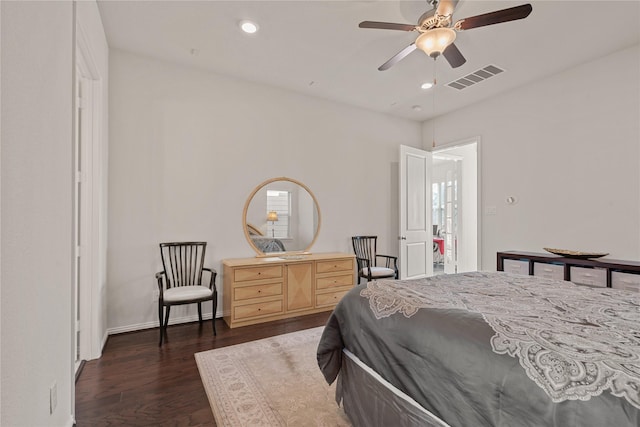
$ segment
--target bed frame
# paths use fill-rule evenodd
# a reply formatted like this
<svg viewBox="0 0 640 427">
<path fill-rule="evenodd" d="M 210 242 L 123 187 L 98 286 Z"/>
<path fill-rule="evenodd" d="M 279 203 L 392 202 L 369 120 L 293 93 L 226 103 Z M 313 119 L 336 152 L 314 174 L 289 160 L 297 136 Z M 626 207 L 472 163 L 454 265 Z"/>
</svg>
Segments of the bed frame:
<svg viewBox="0 0 640 427">
<path fill-rule="evenodd" d="M 449 427 L 449 425 L 421 406 L 413 399 L 392 385 L 348 350 L 343 349 L 342 365 L 336 388 L 336 397 L 338 401 L 342 400 L 343 407 L 351 422 L 357 426 L 372 426 L 423 427 Z"/>
</svg>

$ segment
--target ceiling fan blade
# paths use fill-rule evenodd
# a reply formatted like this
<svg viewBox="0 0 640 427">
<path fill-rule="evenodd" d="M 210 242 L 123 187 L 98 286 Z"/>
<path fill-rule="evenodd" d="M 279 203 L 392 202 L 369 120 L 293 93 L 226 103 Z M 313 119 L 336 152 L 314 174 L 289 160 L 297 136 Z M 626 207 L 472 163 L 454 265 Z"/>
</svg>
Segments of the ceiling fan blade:
<svg viewBox="0 0 640 427">
<path fill-rule="evenodd" d="M 456 68 L 464 64 L 466 60 L 460 51 L 454 43 L 452 43 L 443 51 L 443 55 L 452 68 Z"/>
<path fill-rule="evenodd" d="M 458 1 L 459 0 L 440 0 L 437 6 L 437 14 L 441 16 L 448 16 L 452 15 L 457 5 Z"/>
<path fill-rule="evenodd" d="M 390 30 L 394 30 L 411 31 L 415 30 L 415 25 L 383 22 L 368 21 L 364 21 L 359 24 L 360 28 L 385 29 Z"/>
<path fill-rule="evenodd" d="M 388 69 L 404 58 L 416 49 L 415 43 L 411 43 L 411 44 L 398 53 L 387 61 L 378 68 L 379 71 L 383 71 Z"/>
<path fill-rule="evenodd" d="M 526 18 L 531 13 L 532 9 L 531 3 L 523 5 L 501 10 L 466 18 L 460 20 L 455 24 L 462 30 L 466 30 L 479 27 Z"/>
</svg>

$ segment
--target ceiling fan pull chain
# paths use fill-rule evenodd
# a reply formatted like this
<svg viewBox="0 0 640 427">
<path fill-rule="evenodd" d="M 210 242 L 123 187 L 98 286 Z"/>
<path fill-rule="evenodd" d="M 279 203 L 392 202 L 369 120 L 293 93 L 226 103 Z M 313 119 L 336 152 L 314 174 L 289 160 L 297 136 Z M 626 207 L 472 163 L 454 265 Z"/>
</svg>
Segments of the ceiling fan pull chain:
<svg viewBox="0 0 640 427">
<path fill-rule="evenodd" d="M 432 148 L 436 148 L 435 133 L 435 123 L 436 117 L 435 119 L 436 107 L 436 93 L 438 89 L 437 86 L 437 63 L 434 57 L 433 87 L 432 100 L 432 112 L 433 116 L 432 121 L 433 121 L 432 128 Z"/>
</svg>

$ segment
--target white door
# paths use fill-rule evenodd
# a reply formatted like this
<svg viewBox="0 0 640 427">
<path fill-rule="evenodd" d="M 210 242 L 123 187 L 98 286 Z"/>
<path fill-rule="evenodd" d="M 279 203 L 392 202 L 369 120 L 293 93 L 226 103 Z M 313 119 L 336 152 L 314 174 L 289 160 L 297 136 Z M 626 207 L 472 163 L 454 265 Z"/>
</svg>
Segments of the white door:
<svg viewBox="0 0 640 427">
<path fill-rule="evenodd" d="M 460 190 L 457 169 L 458 162 L 453 162 L 454 168 L 447 171 L 446 177 L 445 188 L 444 228 L 443 232 L 444 244 L 444 272 L 447 274 L 452 274 L 457 272 L 457 257 L 458 235 L 458 219 L 459 215 L 458 194 Z"/>
<path fill-rule="evenodd" d="M 73 199 L 74 203 L 74 215 L 73 219 L 74 233 L 74 248 L 75 252 L 73 284 L 74 292 L 74 320 L 75 328 L 74 339 L 75 370 L 79 368 L 81 361 L 88 359 L 87 354 L 88 343 L 86 326 L 88 322 L 87 314 L 87 294 L 89 277 L 89 268 L 87 252 L 91 218 L 89 214 L 90 200 L 90 187 L 88 170 L 90 149 L 90 124 L 91 120 L 90 97 L 90 81 L 82 76 L 79 68 L 77 72 L 76 87 L 77 98 L 76 105 L 76 136 L 74 140 L 74 175 L 75 179 Z"/>
<path fill-rule="evenodd" d="M 431 153 L 412 147 L 400 145 L 400 213 L 399 256 L 400 260 L 399 273 L 399 279 L 409 279 L 425 277 L 433 275 L 433 245 L 431 213 L 431 178 L 430 174 L 431 158 Z"/>
</svg>

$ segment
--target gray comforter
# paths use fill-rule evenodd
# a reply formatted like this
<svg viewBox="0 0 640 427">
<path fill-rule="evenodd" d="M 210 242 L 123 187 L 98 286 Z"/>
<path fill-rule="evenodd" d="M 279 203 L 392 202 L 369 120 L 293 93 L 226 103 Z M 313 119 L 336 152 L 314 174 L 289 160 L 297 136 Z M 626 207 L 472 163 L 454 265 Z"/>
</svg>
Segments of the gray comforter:
<svg viewBox="0 0 640 427">
<path fill-rule="evenodd" d="M 640 294 L 612 289 L 582 287 L 570 283 L 504 273 L 486 273 L 474 272 L 408 281 L 376 281 L 352 290 L 340 301 L 328 321 L 317 351 L 319 367 L 328 383 L 332 383 L 340 372 L 342 351 L 345 347 L 392 384 L 451 426 L 548 426 L 569 427 L 640 426 Z"/>
</svg>

